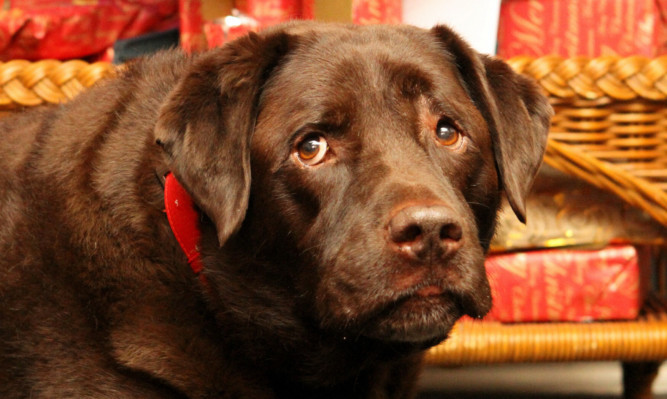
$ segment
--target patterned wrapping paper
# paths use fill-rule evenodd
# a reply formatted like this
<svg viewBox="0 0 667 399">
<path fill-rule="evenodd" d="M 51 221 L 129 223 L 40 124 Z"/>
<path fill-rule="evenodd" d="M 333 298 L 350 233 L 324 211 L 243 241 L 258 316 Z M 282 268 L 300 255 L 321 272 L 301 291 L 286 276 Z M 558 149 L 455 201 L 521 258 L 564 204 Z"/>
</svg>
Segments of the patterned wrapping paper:
<svg viewBox="0 0 667 399">
<path fill-rule="evenodd" d="M 364 25 L 371 24 L 378 24 L 382 23 L 391 24 L 399 24 L 402 20 L 402 1 L 398 0 L 356 0 L 352 2 L 352 21 L 355 23 Z"/>
<path fill-rule="evenodd" d="M 316 10 L 320 1 L 332 1 L 330 0 L 225 0 L 236 10 L 240 13 L 235 16 L 241 16 L 241 26 L 227 24 L 225 17 L 229 15 L 204 16 L 203 8 L 216 0 L 180 0 L 181 36 L 181 45 L 187 51 L 191 52 L 219 46 L 243 34 L 282 22 L 297 19 L 316 19 Z M 350 22 L 361 24 L 388 23 L 400 23 L 402 14 L 402 0 L 353 0 L 338 2 L 335 6 L 341 14 L 348 14 Z M 331 3 L 326 6 L 331 7 Z"/>
<path fill-rule="evenodd" d="M 180 46 L 188 53 L 201 51 L 207 48 L 207 40 L 204 31 L 204 18 L 202 12 L 202 0 L 179 0 L 180 37 Z"/>
<path fill-rule="evenodd" d="M 597 320 L 628 320 L 637 318 L 642 301 L 638 255 L 633 246 L 613 246 L 600 250 L 544 250 L 491 256 L 485 261 L 494 300 L 492 311 L 482 320 L 506 322 L 543 322 L 547 321 L 578 322 Z"/>
<path fill-rule="evenodd" d="M 268 26 L 293 19 L 312 19 L 313 10 L 312 5 L 314 0 L 179 0 L 180 21 L 180 38 L 181 46 L 188 52 L 202 51 L 208 48 L 217 47 L 246 33 Z M 225 17 L 235 16 L 234 24 L 230 25 Z M 228 12 L 233 9 L 234 15 Z"/>
<path fill-rule="evenodd" d="M 172 28 L 178 26 L 178 0 L 88 0 L 84 1 L 70 0 L 43 0 L 39 1 L 21 0 L 6 0 L 0 14 L 0 61 L 12 59 L 24 59 L 33 60 L 49 58 L 61 59 L 80 58 L 100 53 L 111 47 L 116 40 L 136 36 L 144 33 Z"/>
<path fill-rule="evenodd" d="M 498 41 L 498 55 L 504 58 L 522 55 L 539 56 L 553 54 L 569 57 L 582 55 L 589 56 L 614 55 L 624 56 L 637 55 L 652 57 L 666 53 L 667 31 L 664 19 L 667 12 L 667 0 L 503 0 L 500 15 Z"/>
<path fill-rule="evenodd" d="M 294 19 L 313 19 L 313 0 L 234 0 L 235 8 L 258 21 L 261 26 L 268 26 Z"/>
</svg>

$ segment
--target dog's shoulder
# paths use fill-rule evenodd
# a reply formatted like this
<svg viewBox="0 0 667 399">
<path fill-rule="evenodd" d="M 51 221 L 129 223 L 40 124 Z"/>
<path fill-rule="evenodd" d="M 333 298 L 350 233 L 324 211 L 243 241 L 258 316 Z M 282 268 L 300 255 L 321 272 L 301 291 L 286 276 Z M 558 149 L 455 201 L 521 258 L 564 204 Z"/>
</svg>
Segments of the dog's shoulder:
<svg viewBox="0 0 667 399">
<path fill-rule="evenodd" d="M 46 238 L 62 240 L 63 250 L 72 250 L 69 240 L 84 248 L 108 242 L 102 238 L 118 231 L 135 231 L 117 220 L 144 226 L 148 213 L 139 208 L 149 202 L 159 209 L 160 194 L 158 185 L 153 191 L 138 188 L 147 180 L 137 176 L 148 176 L 155 181 L 153 168 L 161 160 L 152 136 L 161 104 L 191 62 L 191 58 L 176 50 L 170 50 L 119 67 L 113 77 L 103 79 L 67 103 L 25 109 L 0 119 L 0 212 L 3 222 L 0 228 L 0 248 L 7 248 L 9 253 L 40 252 L 26 247 L 32 241 L 40 248 L 48 247 Z M 27 231 L 40 231 L 40 236 L 18 234 L 21 227 Z M 0 261 L 0 269 L 11 269 L 11 261 Z M 117 216 L 116 221 L 107 220 L 112 214 Z"/>
</svg>

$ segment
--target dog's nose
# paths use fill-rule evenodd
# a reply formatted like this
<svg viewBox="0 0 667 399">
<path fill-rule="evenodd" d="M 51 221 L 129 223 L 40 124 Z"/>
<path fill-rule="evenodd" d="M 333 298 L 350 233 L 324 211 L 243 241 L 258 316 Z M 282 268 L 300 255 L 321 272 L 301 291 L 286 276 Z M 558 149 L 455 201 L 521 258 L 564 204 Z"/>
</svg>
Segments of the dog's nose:
<svg viewBox="0 0 667 399">
<path fill-rule="evenodd" d="M 399 252 L 421 260 L 433 260 L 452 255 L 460 248 L 463 234 L 461 225 L 452 218 L 450 207 L 442 205 L 435 205 L 431 206 L 411 206 L 403 208 L 392 217 L 388 225 L 389 238 Z"/>
</svg>

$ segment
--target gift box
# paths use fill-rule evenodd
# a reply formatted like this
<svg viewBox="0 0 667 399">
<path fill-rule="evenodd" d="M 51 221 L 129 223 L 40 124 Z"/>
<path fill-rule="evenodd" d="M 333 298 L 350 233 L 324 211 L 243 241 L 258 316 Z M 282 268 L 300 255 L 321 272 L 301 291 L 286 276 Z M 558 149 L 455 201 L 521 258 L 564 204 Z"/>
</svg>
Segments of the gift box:
<svg viewBox="0 0 667 399">
<path fill-rule="evenodd" d="M 359 24 L 399 24 L 402 20 L 402 0 L 353 0 L 351 10 L 352 18 L 352 22 Z"/>
<path fill-rule="evenodd" d="M 667 0 L 504 0 L 501 6 L 498 37 L 498 53 L 503 59 L 521 55 L 536 56 L 554 54 L 566 57 L 586 56 L 617 55 L 621 56 L 640 55 L 651 57 L 666 53 L 667 34 L 663 20 L 667 7 Z"/>
<path fill-rule="evenodd" d="M 231 14 L 233 7 L 233 0 L 223 0 L 219 1 L 209 0 L 179 0 L 180 36 L 180 46 L 187 52 L 193 52 L 202 51 L 209 47 L 207 43 L 207 39 L 204 26 L 217 18 Z M 208 35 L 220 35 L 219 31 L 214 31 Z M 214 40 L 223 40 L 216 37 Z"/>
<path fill-rule="evenodd" d="M 261 26 L 268 26 L 295 19 L 313 19 L 313 0 L 235 0 L 234 5 L 236 9 L 258 21 Z"/>
<path fill-rule="evenodd" d="M 198 51 L 218 46 L 250 31 L 255 31 L 278 23 L 296 19 L 315 19 L 324 21 L 351 22 L 361 24 L 384 23 L 399 23 L 401 20 L 402 0 L 349 0 L 341 1 L 317 0 L 180 0 L 181 36 L 181 45 L 187 52 Z"/>
<path fill-rule="evenodd" d="M 121 0 L 116 1 L 104 0 L 81 1 L 69 0 L 44 0 L 40 1 L 18 0 L 7 0 L 4 7 L 0 12 L 0 61 L 12 59 L 22 59 L 35 60 L 47 58 L 61 59 L 80 58 L 103 52 L 110 48 L 116 40 L 135 36 L 145 33 L 175 28 L 178 24 L 178 0 L 141 0 L 137 1 Z"/>
<path fill-rule="evenodd" d="M 483 319 L 504 322 L 586 321 L 599 320 L 627 320 L 636 318 L 643 300 L 641 292 L 645 291 L 640 280 L 640 270 L 638 253 L 634 246 L 611 246 L 600 250 L 545 250 L 494 255 L 487 258 L 486 267 L 493 297 L 493 306 L 491 312 Z"/>
<path fill-rule="evenodd" d="M 312 0 L 179 0 L 181 35 L 180 39 L 182 47 L 188 52 L 199 51 L 219 46 L 251 31 L 256 31 L 264 27 L 294 19 L 312 19 Z"/>
</svg>

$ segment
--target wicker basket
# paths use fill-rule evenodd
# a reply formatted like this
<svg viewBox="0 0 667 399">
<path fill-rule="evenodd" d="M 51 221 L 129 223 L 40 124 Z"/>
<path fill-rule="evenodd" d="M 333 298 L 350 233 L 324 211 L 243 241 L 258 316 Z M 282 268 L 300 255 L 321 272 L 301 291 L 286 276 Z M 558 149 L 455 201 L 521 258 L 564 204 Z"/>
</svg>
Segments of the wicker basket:
<svg viewBox="0 0 667 399">
<path fill-rule="evenodd" d="M 91 64 L 78 60 L 63 62 L 52 60 L 33 62 L 22 60 L 14 60 L 0 64 L 0 110 L 10 110 L 19 106 L 34 106 L 46 103 L 59 103 L 69 100 L 85 89 L 91 86 L 100 79 L 114 74 L 115 69 L 111 64 L 102 62 Z"/>
<path fill-rule="evenodd" d="M 545 161 L 558 169 L 615 193 L 631 204 L 640 207 L 662 224 L 667 225 L 667 106 L 667 57 L 651 59 L 639 56 L 624 58 L 613 57 L 587 58 L 565 58 L 549 56 L 535 59 L 522 57 L 509 60 L 514 69 L 535 78 L 547 93 L 556 112 L 552 125 Z"/>
</svg>

